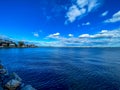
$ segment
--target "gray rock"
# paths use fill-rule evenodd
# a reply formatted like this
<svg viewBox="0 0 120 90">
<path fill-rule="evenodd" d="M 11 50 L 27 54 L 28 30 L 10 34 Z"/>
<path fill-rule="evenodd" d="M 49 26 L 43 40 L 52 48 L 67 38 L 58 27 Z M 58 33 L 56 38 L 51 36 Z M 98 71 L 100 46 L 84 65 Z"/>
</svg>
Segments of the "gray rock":
<svg viewBox="0 0 120 90">
<path fill-rule="evenodd" d="M 21 82 L 17 80 L 13 79 L 9 81 L 5 84 L 5 87 L 9 90 L 17 90 L 15 89 L 21 85 Z"/>
<path fill-rule="evenodd" d="M 20 90 L 37 90 L 31 86 L 31 85 L 27 85 L 25 86 Z"/>
<path fill-rule="evenodd" d="M 26 85 L 26 87 L 23 82 L 22 84 L 22 80 L 16 73 L 10 74 L 12 75 L 8 74 L 7 68 L 6 70 L 1 63 L 0 61 L 0 90 L 37 90 L 30 85 Z"/>
<path fill-rule="evenodd" d="M 7 72 L 7 70 L 5 69 L 0 69 L 0 74 L 6 74 Z"/>
<path fill-rule="evenodd" d="M 14 72 L 12 76 L 14 77 L 12 78 L 21 82 L 23 80 L 15 73 Z"/>
<path fill-rule="evenodd" d="M 4 68 L 2 64 L 1 65 L 1 60 L 0 63 L 0 69 L 3 69 Z"/>
</svg>

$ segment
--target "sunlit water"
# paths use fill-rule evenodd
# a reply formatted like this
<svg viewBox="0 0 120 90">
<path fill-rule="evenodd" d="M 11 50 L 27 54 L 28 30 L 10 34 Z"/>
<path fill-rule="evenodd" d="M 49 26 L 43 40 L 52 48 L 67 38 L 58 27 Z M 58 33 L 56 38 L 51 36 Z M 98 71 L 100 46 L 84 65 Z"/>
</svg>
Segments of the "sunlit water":
<svg viewBox="0 0 120 90">
<path fill-rule="evenodd" d="M 5 67 L 10 71 L 8 72 L 15 72 L 22 78 L 24 83 L 26 84 L 30 84 L 34 87 L 39 90 L 120 90 L 120 48 L 22 48 L 16 49 L 18 48 L 14 49 L 0 49 L 0 58 Z"/>
</svg>

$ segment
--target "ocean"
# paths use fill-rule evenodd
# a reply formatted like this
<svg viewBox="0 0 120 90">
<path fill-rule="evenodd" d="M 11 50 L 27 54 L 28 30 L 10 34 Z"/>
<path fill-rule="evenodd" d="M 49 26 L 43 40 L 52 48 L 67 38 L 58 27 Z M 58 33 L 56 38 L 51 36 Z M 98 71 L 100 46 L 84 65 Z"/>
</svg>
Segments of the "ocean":
<svg viewBox="0 0 120 90">
<path fill-rule="evenodd" d="M 120 48 L 52 48 L 48 47 L 50 48 L 8 48 L 0 49 L 0 61 L 1 59 L 3 65 L 8 69 L 9 73 L 14 72 L 16 72 L 22 79 L 25 84 L 30 84 L 38 90 L 120 90 Z"/>
</svg>

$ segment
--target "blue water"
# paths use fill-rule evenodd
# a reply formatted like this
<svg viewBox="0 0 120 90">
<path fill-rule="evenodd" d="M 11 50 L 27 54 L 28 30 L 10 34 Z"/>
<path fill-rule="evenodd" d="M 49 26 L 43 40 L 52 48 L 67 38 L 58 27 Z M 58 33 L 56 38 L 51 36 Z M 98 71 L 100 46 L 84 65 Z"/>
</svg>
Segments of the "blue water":
<svg viewBox="0 0 120 90">
<path fill-rule="evenodd" d="M 39 90 L 120 90 L 120 48 L 19 48 L 13 49 L 0 49 L 0 58 L 5 67 L 10 71 L 8 72 L 15 72 L 22 78 L 24 83 L 29 84 L 30 84 L 34 87 Z"/>
</svg>

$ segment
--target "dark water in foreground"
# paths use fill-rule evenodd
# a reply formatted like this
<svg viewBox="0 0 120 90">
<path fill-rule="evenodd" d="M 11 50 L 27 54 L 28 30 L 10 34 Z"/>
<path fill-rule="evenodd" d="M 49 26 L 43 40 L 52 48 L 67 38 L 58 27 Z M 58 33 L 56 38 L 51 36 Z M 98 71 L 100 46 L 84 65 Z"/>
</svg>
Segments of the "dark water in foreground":
<svg viewBox="0 0 120 90">
<path fill-rule="evenodd" d="M 10 72 L 15 72 L 22 78 L 24 83 L 31 84 L 31 85 L 39 90 L 120 90 L 120 48 L 26 48 L 22 49 L 0 49 L 0 60 L 1 58 L 3 64 L 7 67 Z"/>
</svg>

